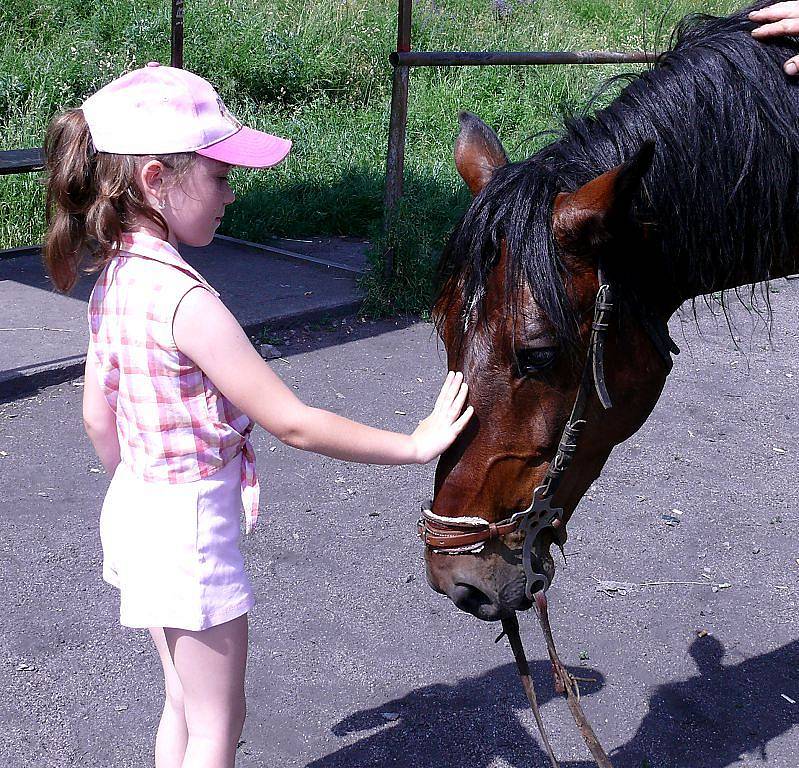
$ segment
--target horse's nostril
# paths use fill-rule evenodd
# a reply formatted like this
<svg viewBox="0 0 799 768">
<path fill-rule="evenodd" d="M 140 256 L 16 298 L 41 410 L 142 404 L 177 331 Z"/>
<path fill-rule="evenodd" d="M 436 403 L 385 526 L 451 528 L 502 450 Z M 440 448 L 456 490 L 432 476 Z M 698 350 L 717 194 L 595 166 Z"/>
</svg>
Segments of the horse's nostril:
<svg viewBox="0 0 799 768">
<path fill-rule="evenodd" d="M 448 596 L 458 608 L 483 620 L 490 621 L 498 620 L 501 616 L 500 608 L 492 601 L 490 597 L 476 587 L 462 583 L 456 583 Z"/>
</svg>

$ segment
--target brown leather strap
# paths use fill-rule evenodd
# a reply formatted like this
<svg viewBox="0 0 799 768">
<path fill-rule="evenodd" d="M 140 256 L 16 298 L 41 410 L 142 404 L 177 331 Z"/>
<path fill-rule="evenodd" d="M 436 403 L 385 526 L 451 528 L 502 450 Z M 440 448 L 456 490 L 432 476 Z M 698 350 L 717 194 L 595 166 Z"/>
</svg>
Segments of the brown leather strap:
<svg viewBox="0 0 799 768">
<path fill-rule="evenodd" d="M 475 530 L 467 531 L 457 530 L 444 523 L 439 523 L 423 517 L 418 520 L 417 529 L 420 537 L 425 544 L 435 549 L 453 549 L 463 547 L 472 546 L 504 536 L 517 530 L 519 526 L 519 520 L 509 523 L 486 523 Z"/>
</svg>

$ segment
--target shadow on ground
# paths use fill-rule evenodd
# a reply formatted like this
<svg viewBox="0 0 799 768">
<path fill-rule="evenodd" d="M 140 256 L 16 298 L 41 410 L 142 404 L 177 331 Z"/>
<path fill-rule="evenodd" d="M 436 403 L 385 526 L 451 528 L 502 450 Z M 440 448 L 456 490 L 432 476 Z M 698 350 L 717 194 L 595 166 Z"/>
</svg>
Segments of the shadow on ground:
<svg viewBox="0 0 799 768">
<path fill-rule="evenodd" d="M 768 742 L 799 724 L 799 705 L 790 703 L 781 693 L 799 702 L 799 640 L 733 665 L 723 665 L 724 646 L 712 636 L 695 639 L 689 649 L 698 673 L 682 681 L 658 686 L 649 698 L 649 710 L 631 740 L 609 754 L 616 768 L 726 768 L 747 754 L 762 763 L 768 760 Z M 421 688 L 377 708 L 355 712 L 332 728 L 336 736 L 381 728 L 381 730 L 309 764 L 307 768 L 343 768 L 347 766 L 392 766 L 415 768 L 420 765 L 453 768 L 486 768 L 498 759 L 512 768 L 544 768 L 550 764 L 544 752 L 520 723 L 518 713 L 527 706 L 514 666 L 508 663 L 476 678 L 465 679 L 454 685 L 437 685 Z M 555 697 L 547 662 L 531 663 L 541 705 Z M 605 679 L 598 671 L 580 668 L 576 675 L 596 678 L 596 683 L 580 684 L 585 696 L 601 690 Z M 562 768 L 591 768 L 595 763 L 588 761 L 561 761 Z M 398 716 L 394 722 L 387 722 L 384 713 Z M 558 716 L 569 717 L 564 706 Z M 553 718 L 554 709 L 543 716 Z"/>
<path fill-rule="evenodd" d="M 354 713 L 334 726 L 333 733 L 338 736 L 380 728 L 381 730 L 309 764 L 307 768 L 341 768 L 391 765 L 400 768 L 417 768 L 421 766 L 456 768 L 481 768 L 499 757 L 512 766 L 548 765 L 548 759 L 520 722 L 518 713 L 529 707 L 513 663 L 496 668 L 480 676 L 463 680 L 453 685 L 439 684 L 416 689 L 403 698 L 389 701 L 379 707 Z M 555 695 L 549 661 L 538 660 L 530 663 L 540 705 L 547 704 Z M 604 676 L 589 667 L 571 671 L 582 678 L 593 678 L 594 682 L 581 682 L 581 692 L 586 696 L 598 692 L 604 684 Z M 399 716 L 389 722 L 384 715 Z"/>
<path fill-rule="evenodd" d="M 387 319 L 377 320 L 353 316 L 343 318 L 323 317 L 310 322 L 304 323 L 293 329 L 269 328 L 264 332 L 267 339 L 276 342 L 276 346 L 282 357 L 286 358 L 348 343 L 366 339 L 406 328 L 423 321 L 415 315 L 404 315 Z M 437 334 L 431 323 L 430 328 L 431 338 Z"/>
<path fill-rule="evenodd" d="M 649 710 L 633 738 L 611 754 L 615 768 L 639 768 L 646 756 L 652 768 L 723 768 L 736 762 L 744 755 L 750 755 L 760 763 L 768 760 L 768 742 L 799 724 L 799 705 L 790 703 L 781 694 L 799 702 L 799 641 L 795 641 L 764 654 L 750 658 L 736 664 L 724 665 L 725 647 L 713 636 L 695 639 L 689 650 L 699 673 L 682 681 L 659 686 L 650 697 Z"/>
</svg>

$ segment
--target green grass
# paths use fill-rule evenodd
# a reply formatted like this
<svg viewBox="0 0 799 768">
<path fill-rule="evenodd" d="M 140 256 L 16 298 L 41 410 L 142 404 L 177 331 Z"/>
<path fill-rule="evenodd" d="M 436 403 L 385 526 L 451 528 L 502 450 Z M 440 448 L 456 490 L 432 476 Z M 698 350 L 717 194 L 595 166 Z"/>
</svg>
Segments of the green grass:
<svg viewBox="0 0 799 768">
<path fill-rule="evenodd" d="M 348 235 L 372 237 L 376 260 L 388 243 L 381 236 L 382 201 L 391 77 L 386 55 L 396 47 L 396 3 L 392 0 L 187 0 L 186 11 L 185 66 L 212 80 L 233 112 L 249 124 L 292 138 L 295 148 L 286 163 L 268 172 L 238 171 L 233 178 L 238 200 L 229 210 L 222 232 L 257 241 L 271 236 Z M 472 110 L 497 129 L 512 159 L 524 158 L 536 147 L 525 138 L 558 123 L 562 113 L 579 109 L 599 82 L 620 69 L 606 66 L 554 66 L 423 69 L 412 70 L 404 200 L 399 224 L 389 239 L 397 251 L 397 279 L 388 287 L 376 276 L 366 281 L 369 310 L 423 311 L 429 304 L 432 270 L 444 239 L 469 199 L 451 161 L 459 109 Z M 169 4 L 164 0 L 107 0 L 102 4 L 63 0 L 4 0 L 0 18 L 0 150 L 40 145 L 47 120 L 57 111 L 79 105 L 83 98 L 117 75 L 152 60 L 169 61 Z M 674 23 L 685 13 L 699 10 L 724 13 L 738 6 L 728 0 L 677 1 L 667 4 L 633 0 L 423 0 L 414 4 L 413 47 L 418 50 L 538 50 L 663 48 Z M 39 242 L 44 228 L 42 187 L 34 175 L 0 177 L 0 248 Z"/>
</svg>

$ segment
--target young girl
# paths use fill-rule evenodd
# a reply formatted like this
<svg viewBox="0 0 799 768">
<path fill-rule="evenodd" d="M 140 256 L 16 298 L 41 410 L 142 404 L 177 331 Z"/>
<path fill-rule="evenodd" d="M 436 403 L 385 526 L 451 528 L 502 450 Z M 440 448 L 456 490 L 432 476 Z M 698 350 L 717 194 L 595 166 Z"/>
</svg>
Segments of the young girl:
<svg viewBox="0 0 799 768">
<path fill-rule="evenodd" d="M 90 340 L 86 365 L 83 409 L 85 428 L 111 480 L 100 517 L 104 579 L 120 590 L 120 621 L 125 626 L 149 629 L 164 668 L 166 701 L 155 741 L 157 768 L 232 767 L 245 716 L 244 677 L 247 649 L 247 613 L 255 601 L 238 546 L 240 513 L 243 505 L 248 532 L 256 522 L 259 490 L 249 435 L 255 421 L 288 445 L 351 461 L 384 464 L 429 462 L 449 446 L 471 417 L 471 407 L 461 413 L 468 392 L 460 374 L 449 373 L 432 412 L 411 435 L 378 430 L 301 403 L 258 355 L 213 288 L 179 255 L 178 244 L 209 245 L 227 206 L 235 200 L 227 179 L 231 166 L 265 168 L 280 162 L 290 150 L 289 141 L 240 126 L 208 82 L 188 72 L 153 64 L 112 81 L 77 108 L 54 119 L 46 136 L 48 224 L 44 258 L 56 287 L 66 292 L 75 284 L 83 254 L 89 251 L 100 274 L 89 301 Z"/>
</svg>

